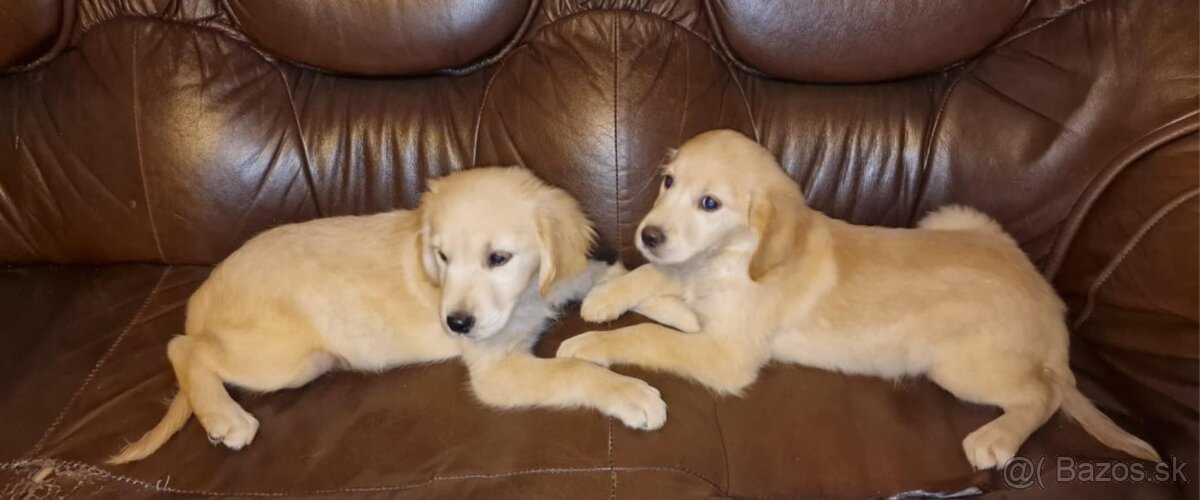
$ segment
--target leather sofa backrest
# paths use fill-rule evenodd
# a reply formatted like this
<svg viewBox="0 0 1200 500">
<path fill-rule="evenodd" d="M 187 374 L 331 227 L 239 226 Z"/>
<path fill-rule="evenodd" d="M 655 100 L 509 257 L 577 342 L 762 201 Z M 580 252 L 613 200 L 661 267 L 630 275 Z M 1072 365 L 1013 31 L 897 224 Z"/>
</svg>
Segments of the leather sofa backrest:
<svg viewBox="0 0 1200 500">
<path fill-rule="evenodd" d="M 428 178 L 475 165 L 520 163 L 578 196 L 599 228 L 602 254 L 638 262 L 631 233 L 657 193 L 657 164 L 666 149 L 703 130 L 732 127 L 755 137 L 773 151 L 819 210 L 859 223 L 905 226 L 943 203 L 968 203 L 995 215 L 1041 266 L 1056 269 L 1084 214 L 1113 177 L 1143 153 L 1196 130 L 1196 2 L 1088 2 L 995 0 L 943 2 L 738 0 L 612 1 L 190 0 L 15 0 L 24 30 L 1 30 L 0 123 L 0 263 L 217 262 L 252 235 L 274 225 L 322 216 L 368 213 L 415 205 Z"/>
</svg>

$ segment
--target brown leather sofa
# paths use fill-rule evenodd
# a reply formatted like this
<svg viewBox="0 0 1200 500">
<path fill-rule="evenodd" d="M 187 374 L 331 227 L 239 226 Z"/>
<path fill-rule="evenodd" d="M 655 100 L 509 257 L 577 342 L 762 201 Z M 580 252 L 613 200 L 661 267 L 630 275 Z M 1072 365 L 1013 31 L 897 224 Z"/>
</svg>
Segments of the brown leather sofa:
<svg viewBox="0 0 1200 500">
<path fill-rule="evenodd" d="M 19 498 L 247 496 L 455 498 L 842 498 L 978 492 L 990 497 L 1169 498 L 1198 496 L 1198 369 L 1198 5 L 1194 0 L 821 1 L 817 0 L 3 0 L 0 11 L 0 354 L 0 496 Z M 995 215 L 1063 294 L 1072 309 L 1073 363 L 1082 388 L 1107 414 L 1182 465 L 1187 481 L 1059 481 L 1058 461 L 1135 463 L 1056 415 L 1020 452 L 1038 472 L 1025 478 L 971 470 L 960 449 L 960 440 L 999 411 L 958 401 L 924 380 L 892 382 L 791 366 L 771 366 L 743 398 L 719 398 L 678 378 L 622 368 L 659 386 L 669 406 L 669 423 L 657 432 L 632 432 L 593 412 L 537 410 L 504 413 L 481 407 L 464 388 L 464 369 L 455 363 L 398 369 L 379 375 L 336 373 L 299 390 L 238 397 L 263 423 L 254 445 L 238 453 L 210 445 L 194 420 L 151 459 L 127 466 L 105 466 L 102 460 L 157 422 L 175 385 L 163 349 L 182 328 L 185 301 L 216 263 L 254 233 L 291 221 L 415 206 L 426 179 L 475 165 L 520 163 L 578 196 L 599 228 L 601 256 L 639 263 L 631 233 L 655 195 L 656 165 L 666 148 L 718 126 L 742 130 L 773 150 L 819 210 L 859 223 L 904 227 L 941 203 L 967 203 Z M 589 326 L 569 312 L 538 347 L 541 356 Z"/>
</svg>

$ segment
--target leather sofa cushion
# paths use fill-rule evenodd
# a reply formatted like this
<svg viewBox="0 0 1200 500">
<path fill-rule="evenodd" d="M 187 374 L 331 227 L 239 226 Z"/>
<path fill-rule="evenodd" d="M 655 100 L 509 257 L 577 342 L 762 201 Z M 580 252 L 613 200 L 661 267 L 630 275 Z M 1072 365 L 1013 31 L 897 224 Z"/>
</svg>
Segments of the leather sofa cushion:
<svg viewBox="0 0 1200 500">
<path fill-rule="evenodd" d="M 234 0 L 228 3 L 243 32 L 266 51 L 287 60 L 326 71 L 363 75 L 412 75 L 467 67 L 493 55 L 518 37 L 531 13 L 532 0 L 497 1 L 485 0 L 449 0 L 427 1 L 393 0 L 355 0 L 352 7 L 344 2 L 324 0 Z"/>
<path fill-rule="evenodd" d="M 982 52 L 1011 28 L 1029 3 L 1023 0 L 955 1 L 933 0 L 903 1 L 880 0 L 719 0 L 708 3 L 727 49 L 748 68 L 770 76 L 800 81 L 823 82 L 864 82 L 905 78 L 935 71 L 964 61 Z"/>
<path fill-rule="evenodd" d="M 64 10 L 61 0 L 6 0 L 0 8 L 0 73 L 5 68 L 28 63 L 47 52 L 54 43 L 60 31 Z"/>
<path fill-rule="evenodd" d="M 669 407 L 670 422 L 658 432 L 636 432 L 589 411 L 495 411 L 476 402 L 465 386 L 466 372 L 458 362 L 399 368 L 380 374 L 333 373 L 300 389 L 260 395 L 234 391 L 235 397 L 263 423 L 251 447 L 237 452 L 210 445 L 195 419 L 148 460 L 118 467 L 93 466 L 158 422 L 176 386 L 164 353 L 167 340 L 182 332 L 185 301 L 208 274 L 210 268 L 127 265 L 98 268 L 32 267 L 0 271 L 0 314 L 27 319 L 10 327 L 0 386 L 0 417 L 16 425 L 0 441 L 1 457 L 34 456 L 38 459 L 4 462 L 0 479 L 16 488 L 32 488 L 31 477 L 44 467 L 52 468 L 57 488 L 83 482 L 88 491 L 135 499 L 164 492 L 231 495 L 272 494 L 304 495 L 374 493 L 411 497 L 491 495 L 502 481 L 506 494 L 608 498 L 612 490 L 622 498 L 728 496 L 866 497 L 918 490 L 950 492 L 1006 489 L 998 472 L 974 472 L 961 456 L 960 441 L 967 433 L 998 415 L 999 409 L 962 403 L 925 380 L 894 382 L 793 366 L 770 365 L 743 398 L 719 398 L 695 384 L 665 375 L 618 367 L 659 387 Z M 1021 448 L 1027 457 L 1068 455 L 1083 459 L 1123 459 L 1120 453 L 1103 446 L 1059 414 Z M 1081 370 L 1082 385 L 1123 427 L 1144 434 L 1140 421 L 1130 419 L 1094 381 L 1091 370 Z M 537 347 L 539 355 L 550 356 L 562 340 L 591 328 L 570 312 Z M 1179 485 L 1121 485 L 1149 497 L 1173 495 Z M 1097 485 L 1052 483 L 1048 494 L 1084 494 Z M 1187 435 L 1182 422 L 1158 421 L 1159 431 Z M 1188 448 L 1170 449 L 1187 457 Z"/>
</svg>

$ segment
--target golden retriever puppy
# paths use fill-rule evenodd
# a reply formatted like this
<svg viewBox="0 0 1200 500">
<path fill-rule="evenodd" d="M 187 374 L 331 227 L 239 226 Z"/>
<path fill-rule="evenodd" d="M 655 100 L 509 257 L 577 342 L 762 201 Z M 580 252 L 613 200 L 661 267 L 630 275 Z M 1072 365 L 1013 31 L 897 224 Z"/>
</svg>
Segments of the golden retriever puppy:
<svg viewBox="0 0 1200 500">
<path fill-rule="evenodd" d="M 962 443 L 966 457 L 976 469 L 1005 465 L 1029 435 L 1060 408 L 1104 444 L 1146 460 L 1160 460 L 1153 447 L 1120 429 L 1077 390 L 1068 363 L 1068 332 L 1064 323 L 1065 306 L 1012 239 L 991 218 L 969 208 L 950 206 L 928 215 L 915 230 L 858 226 L 832 219 L 808 207 L 801 192 L 766 149 L 735 131 L 712 131 L 693 138 L 666 161 L 658 200 L 639 226 L 636 245 L 650 263 L 595 288 L 583 302 L 582 317 L 593 322 L 608 321 L 647 301 L 670 305 L 670 318 L 647 315 L 670 326 L 691 320 L 680 308 L 697 313 L 701 331 L 686 335 L 653 323 L 577 336 L 561 344 L 559 357 L 584 359 L 603 365 L 626 363 L 679 374 L 726 394 L 740 394 L 770 359 L 843 372 L 893 378 L 924 375 L 962 400 L 1002 407 L 1003 415 L 969 434 Z"/>
<path fill-rule="evenodd" d="M 182 427 L 193 411 L 212 442 L 239 450 L 253 440 L 260 423 L 226 393 L 226 383 L 256 392 L 299 387 L 335 368 L 371 371 L 461 357 L 469 369 L 471 389 L 480 401 L 502 409 L 533 406 L 594 408 L 636 429 L 656 429 L 664 425 L 666 408 L 656 388 L 581 360 L 535 358 L 530 351 L 559 305 L 581 298 L 607 272 L 605 264 L 586 258 L 595 233 L 574 198 L 520 168 L 478 168 L 459 172 L 433 182 L 418 209 L 366 216 L 329 218 L 275 228 L 257 236 L 227 258 L 189 300 L 184 335 L 171 339 L 166 350 L 181 389 L 161 423 L 108 461 L 113 464 L 146 458 Z"/>
</svg>

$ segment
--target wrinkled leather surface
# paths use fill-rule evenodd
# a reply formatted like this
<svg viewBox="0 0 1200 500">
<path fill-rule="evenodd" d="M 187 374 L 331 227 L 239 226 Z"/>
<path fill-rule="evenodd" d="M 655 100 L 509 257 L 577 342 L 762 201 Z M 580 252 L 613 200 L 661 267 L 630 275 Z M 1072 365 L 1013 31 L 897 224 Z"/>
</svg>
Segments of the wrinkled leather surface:
<svg viewBox="0 0 1200 500">
<path fill-rule="evenodd" d="M 1012 26 L 1029 2 L 1025 0 L 996 0 L 984 2 L 930 0 L 898 2 L 886 0 L 717 0 L 709 3 L 726 49 L 749 69 L 772 76 L 802 81 L 846 83 L 885 80 L 915 76 L 959 63 L 985 50 Z"/>
<path fill-rule="evenodd" d="M 286 59 L 313 67 L 336 72 L 373 75 L 408 75 L 461 67 L 495 53 L 518 35 L 533 1 L 451 0 L 380 0 L 358 1 L 351 10 L 341 3 L 321 0 L 234 0 L 228 3 L 234 17 L 246 35 L 262 48 Z"/>
<path fill-rule="evenodd" d="M 31 439 L 39 443 L 32 456 L 54 458 L 62 463 L 58 487 L 72 488 L 77 481 L 117 498 L 159 492 L 240 494 L 275 493 L 306 495 L 342 493 L 369 488 L 404 496 L 488 494 L 497 491 L 528 495 L 576 492 L 584 498 L 606 498 L 614 480 L 621 497 L 648 498 L 655 490 L 681 496 L 867 496 L 925 488 L 952 492 L 973 486 L 988 490 L 1003 486 L 996 472 L 973 472 L 959 454 L 961 435 L 995 417 L 996 409 L 964 404 L 924 380 L 894 382 L 790 366 L 769 366 L 743 399 L 717 398 L 696 385 L 668 376 L 629 369 L 619 370 L 648 380 L 661 390 L 670 408 L 671 425 L 654 433 L 633 432 L 591 413 L 542 410 L 503 412 L 484 408 L 463 389 L 466 372 L 457 362 L 404 368 L 377 375 L 335 373 L 298 390 L 263 395 L 239 394 L 237 399 L 264 423 L 254 445 L 238 453 L 210 446 L 194 420 L 150 459 L 109 471 L 124 479 L 98 478 L 107 468 L 96 465 L 123 440 L 156 423 L 175 384 L 162 348 L 181 328 L 186 299 L 209 273 L 208 267 L 118 266 L 95 268 L 29 267 L 0 272 L 0 288 L 12 309 L 33 312 L 35 319 L 17 327 L 28 341 L 13 352 L 13 359 L 27 360 L 6 372 L 25 382 L 5 403 L 5 411 L 31 422 L 54 422 L 50 430 L 4 446 L 5 458 L 16 457 Z M 1120 459 L 1059 415 L 1038 432 L 1023 451 L 1030 456 L 1062 454 L 1093 459 Z M 571 314 L 538 345 L 539 355 L 551 355 L 561 340 L 591 328 Z M 40 468 L 36 460 L 0 471 L 13 481 Z M 1138 493 L 1167 499 L 1174 490 L 1162 485 Z M 59 348 L 87 346 L 68 357 L 57 356 Z M 1117 414 L 1123 426 L 1137 423 Z M 35 283 L 34 294 L 18 293 Z M 170 475 L 170 485 L 155 482 Z"/>
<path fill-rule="evenodd" d="M 1199 228 L 1197 3 L 1057 0 L 925 3 L 904 12 L 890 2 L 824 2 L 661 1 L 420 2 L 265 2 L 198 0 L 77 0 L 16 3 L 37 8 L 37 50 L 0 61 L 0 202 L 0 375 L 0 494 L 115 498 L 282 493 L 298 496 L 465 497 L 503 498 L 864 497 L 919 490 L 951 492 L 974 486 L 992 496 L 1171 498 L 1197 496 L 1200 336 L 1197 331 Z M 661 388 L 671 410 L 667 427 L 655 433 L 636 433 L 588 411 L 494 412 L 475 402 L 463 387 L 465 371 L 456 363 L 404 368 L 378 375 L 334 374 L 298 391 L 237 396 L 264 424 L 253 446 L 241 452 L 212 448 L 194 421 L 150 460 L 116 468 L 100 461 L 159 420 L 173 387 L 164 344 L 182 331 L 184 302 L 217 261 L 265 228 L 294 221 L 415 206 L 427 179 L 475 165 L 520 163 L 580 198 L 601 235 L 597 254 L 639 264 L 632 233 L 656 194 L 656 168 L 664 152 L 697 132 L 720 127 L 742 130 L 772 149 L 818 210 L 859 223 L 904 227 L 945 202 L 971 204 L 996 216 L 1066 297 L 1073 327 L 1073 364 L 1084 392 L 1123 426 L 1188 464 L 1189 484 L 1056 483 L 1052 466 L 1041 472 L 1046 488 L 1011 489 L 997 472 L 974 473 L 961 456 L 960 440 L 999 411 L 959 402 L 924 380 L 892 382 L 790 366 L 770 366 L 743 399 L 721 398 L 673 377 L 619 368 Z M 1122 459 L 1058 415 L 1021 449 L 1031 458 Z M 547 357 L 563 339 L 591 328 L 569 312 L 537 349 Z M 0 29 L 0 51 L 30 39 Z"/>
<path fill-rule="evenodd" d="M 30 62 L 48 51 L 59 33 L 62 20 L 62 0 L 9 0 L 0 6 L 0 69 L 16 66 Z"/>
</svg>

